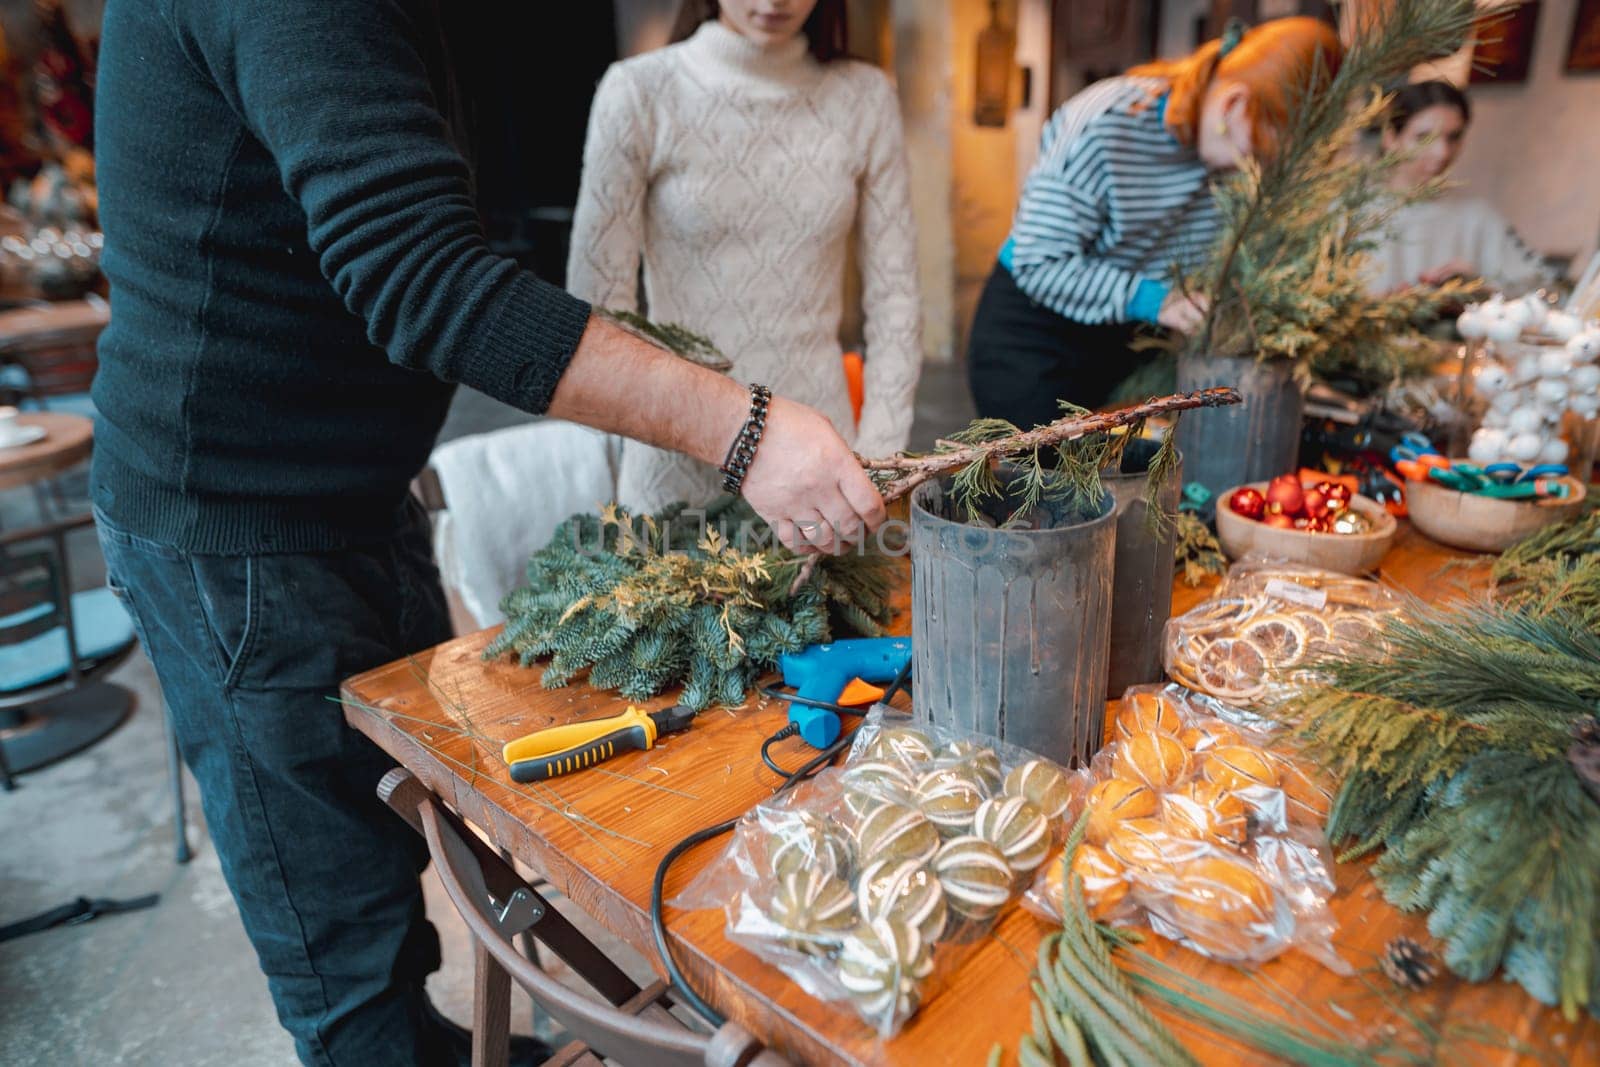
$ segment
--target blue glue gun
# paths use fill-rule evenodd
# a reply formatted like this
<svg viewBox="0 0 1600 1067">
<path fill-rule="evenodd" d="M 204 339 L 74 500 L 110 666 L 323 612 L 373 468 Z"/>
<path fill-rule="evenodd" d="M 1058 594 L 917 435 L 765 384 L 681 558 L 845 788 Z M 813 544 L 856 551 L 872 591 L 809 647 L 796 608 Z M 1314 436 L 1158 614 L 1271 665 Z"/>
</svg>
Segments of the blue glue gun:
<svg viewBox="0 0 1600 1067">
<path fill-rule="evenodd" d="M 893 681 L 909 662 L 912 654 L 912 640 L 906 637 L 881 637 L 843 640 L 812 646 L 800 652 L 781 654 L 779 663 L 785 685 L 795 688 L 797 697 L 834 704 L 853 678 L 875 684 Z M 841 728 L 838 714 L 828 709 L 791 702 L 789 720 L 808 744 L 820 750 L 838 739 Z"/>
</svg>

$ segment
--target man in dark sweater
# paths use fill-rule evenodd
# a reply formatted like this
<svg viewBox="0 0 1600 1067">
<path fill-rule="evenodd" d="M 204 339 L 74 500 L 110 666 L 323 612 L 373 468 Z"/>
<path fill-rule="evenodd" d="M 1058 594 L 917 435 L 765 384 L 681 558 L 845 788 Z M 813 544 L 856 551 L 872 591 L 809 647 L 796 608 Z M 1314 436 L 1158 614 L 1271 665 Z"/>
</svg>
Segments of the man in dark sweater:
<svg viewBox="0 0 1600 1067">
<path fill-rule="evenodd" d="M 111 0 L 106 9 L 97 98 L 98 171 L 113 315 L 102 342 L 93 492 L 112 585 L 123 594 L 162 683 L 185 758 L 199 780 L 210 832 L 283 1021 L 307 1064 L 408 1064 L 443 1062 L 422 984 L 438 963 L 438 940 L 424 918 L 417 877 L 426 860 L 417 837 L 378 803 L 373 790 L 389 761 L 345 724 L 331 696 L 342 678 L 448 637 L 445 609 L 422 517 L 406 491 L 430 450 L 458 381 L 512 404 L 721 462 L 750 405 L 743 386 L 674 358 L 591 315 L 591 308 L 489 252 L 473 205 L 469 172 L 444 116 L 458 113 L 435 0 Z M 791 545 L 798 525 L 826 521 L 821 549 L 881 522 L 883 505 L 842 441 L 817 412 L 775 399 L 743 492 Z"/>
</svg>

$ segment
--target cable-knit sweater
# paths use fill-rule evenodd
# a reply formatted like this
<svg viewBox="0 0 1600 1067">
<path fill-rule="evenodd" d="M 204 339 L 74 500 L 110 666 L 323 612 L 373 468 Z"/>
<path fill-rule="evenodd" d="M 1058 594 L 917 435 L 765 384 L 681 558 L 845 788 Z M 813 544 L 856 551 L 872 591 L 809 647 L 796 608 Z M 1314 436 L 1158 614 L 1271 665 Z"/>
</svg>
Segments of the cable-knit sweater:
<svg viewBox="0 0 1600 1067">
<path fill-rule="evenodd" d="M 713 20 L 684 42 L 620 62 L 606 72 L 593 103 L 568 273 L 570 291 L 600 306 L 646 312 L 655 321 L 677 323 L 708 337 L 732 360 L 735 379 L 767 384 L 779 395 L 817 407 L 863 455 L 887 455 L 906 446 L 921 355 L 914 229 L 897 96 L 882 71 L 848 59 L 820 65 L 809 53 L 803 35 L 765 50 Z M 677 499 L 702 500 L 717 491 L 714 470 L 629 441 L 624 450 L 618 499 L 634 509 L 655 508 Z M 865 399 L 858 429 L 853 423 L 839 345 L 848 240 L 857 232 L 865 317 Z M 642 264 L 644 307 L 638 297 Z"/>
</svg>

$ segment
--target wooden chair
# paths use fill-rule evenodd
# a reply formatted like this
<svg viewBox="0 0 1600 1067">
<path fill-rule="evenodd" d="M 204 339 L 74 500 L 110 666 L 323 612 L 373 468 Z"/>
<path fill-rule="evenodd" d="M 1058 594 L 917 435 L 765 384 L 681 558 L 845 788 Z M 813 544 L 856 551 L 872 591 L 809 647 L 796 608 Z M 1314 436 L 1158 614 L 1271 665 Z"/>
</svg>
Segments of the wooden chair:
<svg viewBox="0 0 1600 1067">
<path fill-rule="evenodd" d="M 99 681 L 130 655 L 136 643 L 131 621 L 110 590 L 103 588 L 72 593 L 65 539 L 67 532 L 93 524 L 89 515 L 74 519 L 0 533 L 0 787 L 14 789 L 13 772 L 29 769 L 91 744 L 120 723 L 132 706 L 128 693 Z M 27 548 L 42 541 L 50 546 L 44 549 Z"/>
<path fill-rule="evenodd" d="M 425 837 L 435 868 L 446 891 L 471 932 L 474 944 L 473 1067 L 506 1067 L 509 1043 L 510 983 L 513 979 L 575 1039 L 546 1062 L 545 1067 L 598 1064 L 601 1056 L 629 1067 L 785 1067 L 788 1061 L 767 1050 L 739 1025 L 730 1022 L 708 1037 L 688 1030 L 659 1005 L 668 987 L 659 981 L 641 990 L 476 835 L 470 832 L 411 772 L 396 767 L 379 783 L 379 796 Z M 582 995 L 559 982 L 517 951 L 513 939 L 527 930 L 592 985 L 604 1000 Z"/>
</svg>

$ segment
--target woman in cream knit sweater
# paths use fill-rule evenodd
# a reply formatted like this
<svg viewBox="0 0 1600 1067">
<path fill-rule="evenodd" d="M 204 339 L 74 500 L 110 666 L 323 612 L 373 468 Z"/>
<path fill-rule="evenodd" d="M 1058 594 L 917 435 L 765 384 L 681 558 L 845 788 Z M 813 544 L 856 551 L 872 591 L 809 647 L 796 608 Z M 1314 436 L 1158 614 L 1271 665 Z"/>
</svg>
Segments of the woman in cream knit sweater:
<svg viewBox="0 0 1600 1067">
<path fill-rule="evenodd" d="M 600 307 L 638 311 L 707 336 L 733 362 L 732 376 L 821 410 L 862 455 L 885 455 L 906 447 L 921 356 L 913 222 L 896 94 L 881 71 L 843 57 L 843 1 L 721 0 L 721 4 L 690 1 L 679 25 L 693 30 L 685 41 L 615 64 L 601 81 L 592 109 L 568 272 L 570 291 Z M 720 491 L 714 468 L 630 441 L 624 442 L 617 499 L 633 511 L 655 510 L 676 500 L 703 503 Z M 857 234 L 865 315 L 865 398 L 858 428 L 853 420 L 839 345 L 847 242 Z"/>
</svg>

